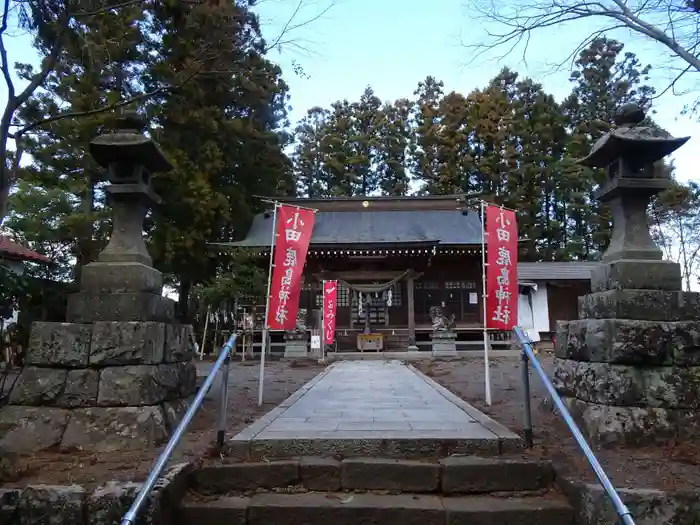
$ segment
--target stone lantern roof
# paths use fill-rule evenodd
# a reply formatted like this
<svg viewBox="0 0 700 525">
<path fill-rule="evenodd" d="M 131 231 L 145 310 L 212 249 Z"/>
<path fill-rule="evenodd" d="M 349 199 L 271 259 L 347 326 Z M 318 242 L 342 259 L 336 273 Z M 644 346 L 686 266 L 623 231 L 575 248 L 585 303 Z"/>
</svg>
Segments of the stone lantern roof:
<svg viewBox="0 0 700 525">
<path fill-rule="evenodd" d="M 628 167 L 633 171 L 637 171 L 655 162 L 672 153 L 688 141 L 690 137 L 675 138 L 667 132 L 657 127 L 642 125 L 645 115 L 642 109 L 636 104 L 628 104 L 622 108 L 615 118 L 615 123 L 618 127 L 602 136 L 594 145 L 589 155 L 577 162 L 582 165 L 594 168 L 600 168 L 608 166 L 618 159 L 624 159 Z"/>
<path fill-rule="evenodd" d="M 144 120 L 134 111 L 125 111 L 118 120 L 115 132 L 98 136 L 90 142 L 90 153 L 99 165 L 106 168 L 117 162 L 123 163 L 128 161 L 130 164 L 143 166 L 148 173 L 167 172 L 173 169 L 172 165 L 167 159 L 158 145 L 149 137 L 142 134 L 146 126 Z"/>
</svg>

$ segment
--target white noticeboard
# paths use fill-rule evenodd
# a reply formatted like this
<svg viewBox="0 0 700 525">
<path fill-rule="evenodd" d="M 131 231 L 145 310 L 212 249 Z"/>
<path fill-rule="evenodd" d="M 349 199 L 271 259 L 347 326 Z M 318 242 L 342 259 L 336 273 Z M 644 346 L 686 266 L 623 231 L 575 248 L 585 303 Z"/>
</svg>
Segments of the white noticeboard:
<svg viewBox="0 0 700 525">
<path fill-rule="evenodd" d="M 320 335 L 312 335 L 311 338 L 311 349 L 318 350 L 321 348 L 321 339 Z"/>
<path fill-rule="evenodd" d="M 478 298 L 477 293 L 469 293 L 469 304 L 471 305 L 478 304 Z"/>
</svg>

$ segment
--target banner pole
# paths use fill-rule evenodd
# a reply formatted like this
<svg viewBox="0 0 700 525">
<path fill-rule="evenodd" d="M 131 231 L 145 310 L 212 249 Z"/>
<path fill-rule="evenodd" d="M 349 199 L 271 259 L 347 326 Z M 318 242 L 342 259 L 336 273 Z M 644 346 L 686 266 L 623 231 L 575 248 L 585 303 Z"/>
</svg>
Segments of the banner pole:
<svg viewBox="0 0 700 525">
<path fill-rule="evenodd" d="M 487 406 L 491 406 L 492 402 L 491 391 L 490 371 L 489 358 L 489 339 L 487 327 L 487 299 L 488 295 L 487 290 L 487 280 L 486 271 L 487 267 L 486 250 L 486 225 L 484 200 L 480 201 L 480 208 L 482 227 L 481 243 L 482 261 L 482 296 L 483 328 L 484 357 L 485 379 L 485 401 Z"/>
<path fill-rule="evenodd" d="M 208 305 L 206 315 L 205 323 L 203 331 L 202 342 L 200 347 L 199 358 L 201 360 L 203 360 L 207 332 L 209 323 L 209 319 L 212 306 Z"/>
<path fill-rule="evenodd" d="M 325 294 L 326 288 L 326 281 L 322 279 L 322 300 L 321 317 L 320 340 L 320 345 L 321 363 L 325 362 L 325 320 L 326 298 Z"/>
<path fill-rule="evenodd" d="M 269 334 L 268 325 L 268 321 L 271 287 L 272 273 L 274 265 L 274 251 L 276 238 L 277 220 L 277 212 L 279 204 L 275 202 L 273 214 L 273 218 L 271 240 L 267 287 L 265 313 L 264 316 L 262 336 L 259 380 L 258 397 L 258 407 L 263 405 L 265 354 L 267 350 Z"/>
</svg>

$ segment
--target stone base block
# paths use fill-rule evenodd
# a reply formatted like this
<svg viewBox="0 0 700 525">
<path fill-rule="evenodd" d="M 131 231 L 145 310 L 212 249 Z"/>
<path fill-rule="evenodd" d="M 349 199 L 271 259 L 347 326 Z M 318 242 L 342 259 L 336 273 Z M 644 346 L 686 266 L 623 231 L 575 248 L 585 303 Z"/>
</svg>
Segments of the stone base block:
<svg viewBox="0 0 700 525">
<path fill-rule="evenodd" d="M 667 321 L 700 320 L 700 293 L 694 292 L 677 292 L 653 290 L 610 290 L 603 292 L 592 293 L 579 298 L 579 318 L 584 319 L 630 319 L 648 321 Z"/>
<path fill-rule="evenodd" d="M 456 342 L 456 335 L 448 332 L 449 333 L 433 333 L 431 337 L 432 341 L 432 357 L 457 357 Z"/>
<path fill-rule="evenodd" d="M 147 321 L 170 322 L 174 319 L 174 308 L 175 302 L 158 294 L 143 292 L 113 293 L 108 294 L 88 293 L 81 292 L 69 296 L 67 307 L 67 321 L 77 323 L 91 323 L 97 321 Z"/>
<path fill-rule="evenodd" d="M 92 324 L 36 322 L 32 325 L 30 340 L 25 363 L 41 367 L 74 368 L 186 362 L 192 359 L 195 352 L 193 331 L 192 326 L 175 323 L 164 323 L 149 321 L 97 321 Z"/>
<path fill-rule="evenodd" d="M 575 398 L 565 397 L 564 402 L 583 432 L 594 445 L 605 447 L 612 447 L 620 445 L 641 445 L 655 443 L 667 443 L 670 439 L 693 440 L 700 437 L 700 412 L 694 411 L 644 407 L 627 407 L 604 405 L 586 402 Z"/>
<path fill-rule="evenodd" d="M 165 336 L 164 361 L 167 363 L 182 362 L 191 361 L 194 357 L 196 351 L 194 333 L 192 325 L 188 325 L 173 323 L 166 325 Z"/>
<path fill-rule="evenodd" d="M 300 339 L 286 339 L 285 342 L 285 347 L 284 358 L 303 358 L 308 356 L 308 345 L 306 340 Z"/>
<path fill-rule="evenodd" d="M 194 363 L 175 363 L 173 364 L 147 365 L 140 365 L 117 367 L 109 367 L 102 370 L 100 374 L 99 393 L 96 403 L 101 406 L 127 406 L 152 405 L 166 401 L 187 397 L 193 393 L 196 388 L 196 369 Z"/>
<path fill-rule="evenodd" d="M 74 370 L 28 366 L 23 368 L 10 395 L 10 404 L 28 406 L 50 406 L 66 408 L 98 406 L 106 407 L 152 405 L 163 402 L 187 397 L 193 393 L 196 387 L 196 367 L 192 362 L 151 365 L 113 366 L 100 369 L 78 369 Z"/>
<path fill-rule="evenodd" d="M 108 263 L 110 262 L 94 262 L 83 267 L 81 275 L 81 291 L 88 293 L 148 292 L 161 295 L 163 284 L 162 273 L 154 268 L 138 262 Z"/>
<path fill-rule="evenodd" d="M 553 383 L 559 394 L 595 404 L 628 407 L 642 407 L 695 410 L 700 413 L 700 398 L 697 393 L 700 382 L 700 367 L 680 367 L 672 366 L 650 367 L 639 367 L 596 362 L 583 362 L 572 360 L 555 358 L 554 362 Z"/>
<path fill-rule="evenodd" d="M 59 446 L 68 422 L 70 411 L 65 409 L 45 407 L 8 406 L 0 408 L 0 450 L 17 453 L 29 453 Z"/>
<path fill-rule="evenodd" d="M 159 406 L 145 406 L 141 407 L 95 408 L 77 409 L 72 411 L 61 440 L 61 448 L 69 450 L 74 449 L 101 452 L 127 450 L 141 450 L 161 445 L 168 439 L 170 434 L 163 409 Z"/>
<path fill-rule="evenodd" d="M 558 323 L 555 357 L 585 361 L 649 366 L 658 365 L 700 366 L 700 321 L 681 321 L 673 322 L 643 321 L 620 319 L 586 319 Z"/>
<path fill-rule="evenodd" d="M 47 322 L 33 322 L 31 329 L 28 349 L 25 359 L 25 365 L 54 366 L 79 368 L 88 366 L 92 331 L 92 325 L 82 324 Z"/>
<path fill-rule="evenodd" d="M 624 289 L 680 291 L 682 287 L 680 264 L 671 261 L 637 260 L 619 260 L 597 266 L 591 273 L 591 288 L 593 292 L 600 292 L 609 290 Z"/>
<path fill-rule="evenodd" d="M 164 443 L 169 437 L 173 424 L 167 418 L 162 406 L 103 408 L 82 408 L 70 410 L 51 407 L 30 407 L 9 405 L 0 409 L 0 449 L 16 453 L 28 453 L 49 449 L 94 451 L 99 452 L 126 450 L 139 450 L 156 447 Z"/>
<path fill-rule="evenodd" d="M 94 322 L 93 328 L 91 350 L 89 362 L 91 366 L 105 366 L 151 364 L 158 364 L 164 362 L 165 333 L 166 327 L 165 323 L 149 322 L 100 322 Z"/>
</svg>

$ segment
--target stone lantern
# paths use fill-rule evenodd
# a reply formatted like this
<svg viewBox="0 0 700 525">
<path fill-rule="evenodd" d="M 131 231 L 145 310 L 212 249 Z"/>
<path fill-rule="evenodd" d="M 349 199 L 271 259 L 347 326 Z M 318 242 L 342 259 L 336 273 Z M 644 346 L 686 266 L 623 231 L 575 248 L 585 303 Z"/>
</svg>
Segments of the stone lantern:
<svg viewBox="0 0 700 525">
<path fill-rule="evenodd" d="M 0 408 L 0 446 L 11 451 L 26 452 L 47 449 L 106 451 L 115 450 L 141 450 L 163 443 L 179 421 L 196 386 L 196 369 L 192 361 L 194 345 L 191 326 L 178 323 L 174 318 L 174 301 L 162 296 L 162 274 L 152 267 L 142 232 L 146 213 L 160 199 L 151 189 L 151 174 L 173 168 L 155 143 L 142 134 L 144 125 L 133 112 L 120 117 L 116 132 L 99 136 L 90 143 L 90 151 L 98 163 L 108 170 L 109 185 L 105 188 L 113 213 L 113 227 L 109 242 L 96 261 L 83 267 L 80 291 L 68 297 L 67 322 L 33 322 L 24 367 L 10 396 L 8 405 Z"/>
<path fill-rule="evenodd" d="M 151 190 L 151 173 L 172 171 L 172 166 L 155 142 L 142 134 L 146 125 L 135 112 L 126 112 L 118 121 L 118 127 L 115 133 L 98 136 L 90 144 L 90 152 L 99 165 L 108 169 L 108 179 L 111 184 L 106 189 L 111 201 L 114 223 L 111 237 L 109 243 L 99 256 L 99 262 L 141 263 L 151 267 L 152 261 L 145 244 L 142 232 L 144 219 L 152 205 L 160 203 L 160 198 Z"/>
<path fill-rule="evenodd" d="M 651 238 L 647 218 L 647 211 L 651 198 L 671 185 L 671 180 L 657 176 L 656 163 L 673 152 L 688 141 L 689 137 L 675 138 L 661 129 L 641 125 L 645 116 L 639 106 L 632 104 L 622 108 L 615 120 L 618 127 L 600 138 L 593 147 L 591 153 L 578 163 L 593 168 L 606 168 L 608 177 L 605 184 L 596 192 L 595 197 L 610 206 L 613 218 L 613 230 L 610 244 L 601 261 L 606 262 L 593 274 L 593 291 L 614 288 L 659 289 L 681 289 L 680 267 L 674 263 L 662 261 L 662 252 Z"/>
<path fill-rule="evenodd" d="M 135 112 L 125 112 L 117 121 L 116 132 L 98 136 L 90 144 L 90 152 L 98 164 L 107 170 L 107 178 L 110 183 L 105 189 L 113 214 L 112 232 L 108 244 L 99 255 L 97 261 L 84 267 L 81 276 L 81 292 L 72 296 L 69 300 L 67 317 L 71 321 L 82 322 L 98 320 L 126 320 L 131 321 L 172 319 L 174 309 L 172 301 L 162 297 L 162 274 L 152 267 L 152 259 L 148 252 L 143 234 L 144 220 L 149 210 L 156 204 L 160 203 L 160 198 L 151 188 L 151 177 L 153 173 L 170 171 L 172 166 L 154 141 L 143 135 L 145 123 Z"/>
<path fill-rule="evenodd" d="M 652 240 L 647 220 L 647 208 L 652 197 L 669 186 L 671 181 L 658 175 L 656 163 L 683 145 L 689 138 L 675 138 L 659 129 L 643 125 L 644 113 L 637 105 L 623 107 L 616 119 L 617 128 L 601 138 L 587 157 L 579 161 L 583 166 L 607 169 L 607 179 L 597 192 L 595 197 L 611 206 L 613 218 L 613 231 L 611 241 L 600 265 L 593 270 L 591 283 L 592 293 L 579 298 L 579 320 L 558 323 L 553 383 L 588 437 L 597 445 L 633 444 L 700 437 L 700 404 L 697 389 L 700 379 L 700 356 L 696 351 L 700 344 L 700 294 L 682 291 L 680 266 L 676 263 L 662 260 L 662 253 Z"/>
</svg>

